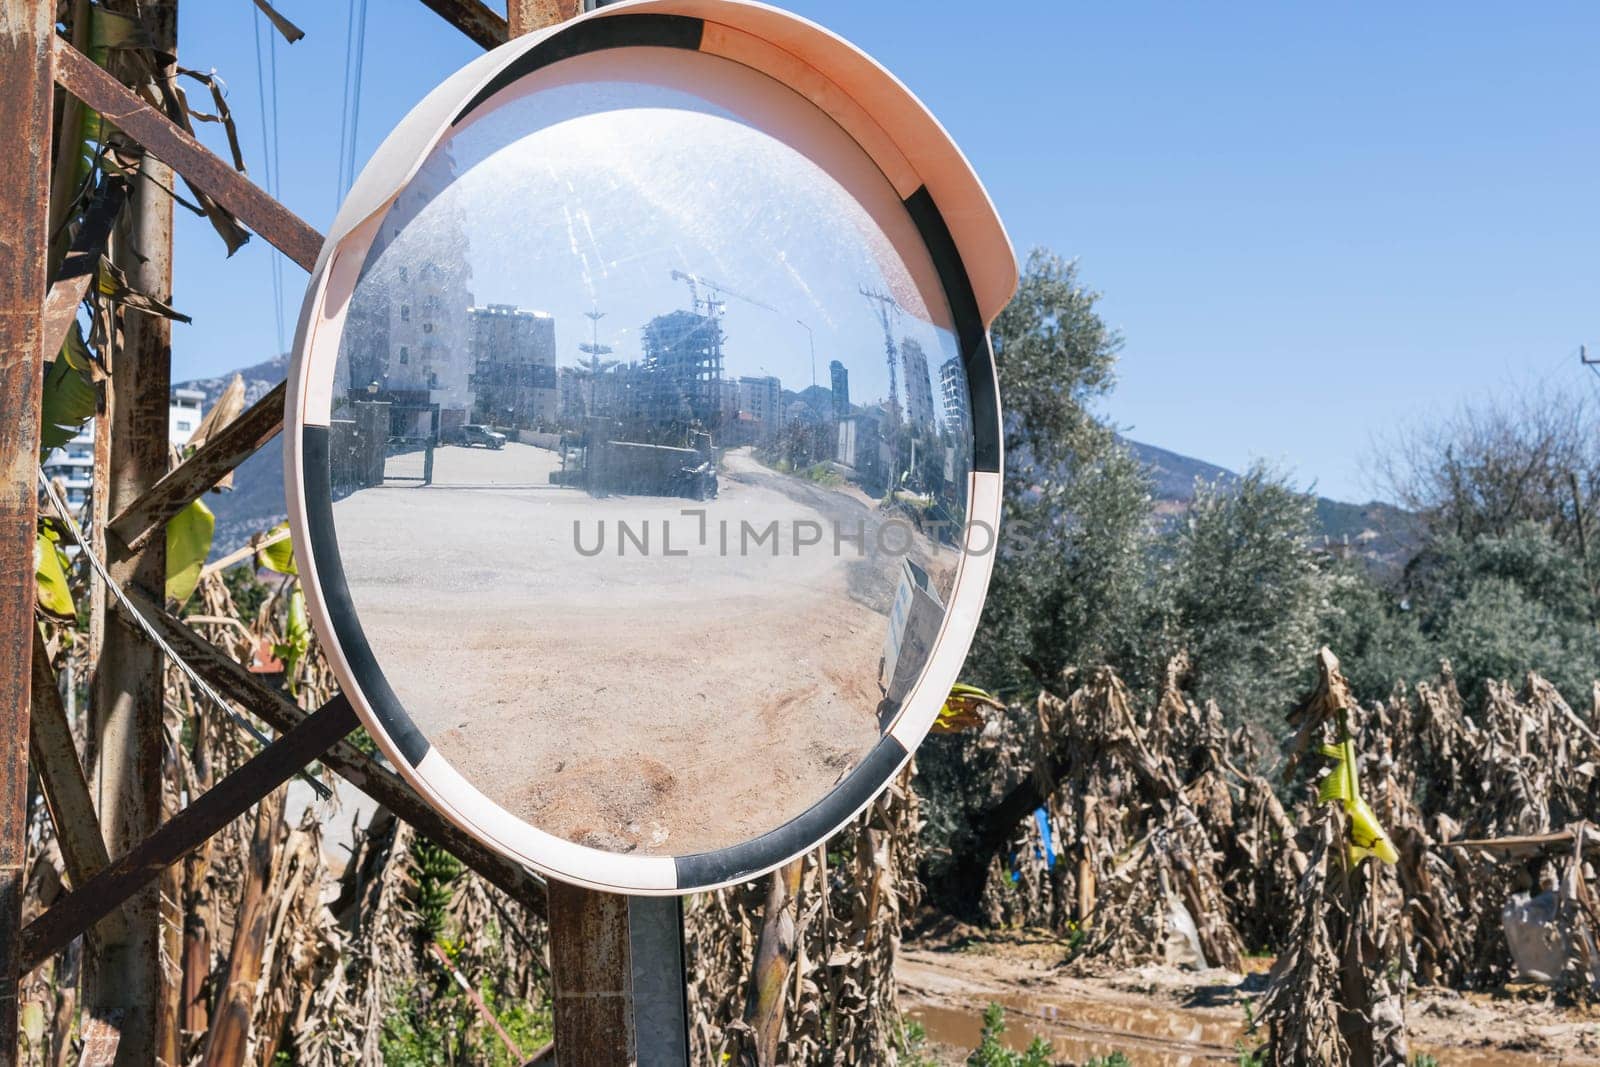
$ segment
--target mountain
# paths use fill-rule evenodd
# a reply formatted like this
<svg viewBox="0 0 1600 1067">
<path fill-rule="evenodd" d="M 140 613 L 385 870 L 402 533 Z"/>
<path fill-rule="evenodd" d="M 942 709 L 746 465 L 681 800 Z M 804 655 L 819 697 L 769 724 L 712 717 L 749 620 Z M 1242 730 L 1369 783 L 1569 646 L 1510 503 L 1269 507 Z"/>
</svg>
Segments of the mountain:
<svg viewBox="0 0 1600 1067">
<path fill-rule="evenodd" d="M 286 513 L 282 455 L 282 437 L 276 437 L 236 469 L 233 490 L 206 494 L 205 501 L 217 518 L 212 557 L 217 557 L 244 544 L 256 533 L 266 530 L 284 520 Z M 283 355 L 239 370 L 245 384 L 247 405 L 252 404 L 286 377 L 289 356 Z M 205 394 L 204 406 L 209 409 L 232 378 L 232 372 L 221 376 L 174 383 L 179 387 L 196 389 Z"/>
<path fill-rule="evenodd" d="M 232 492 L 210 493 L 206 499 L 217 518 L 213 557 L 221 555 L 284 519 L 285 505 L 281 439 L 275 439 L 237 469 Z M 1357 504 L 1315 497 L 1316 530 L 1331 551 L 1359 556 L 1384 571 L 1402 566 L 1415 549 L 1409 513 L 1379 502 Z M 1184 514 L 1193 499 L 1197 480 L 1227 485 L 1238 482 L 1239 474 L 1220 466 L 1123 437 L 1123 441 L 1150 474 L 1157 515 L 1170 521 Z M 247 403 L 252 403 L 285 377 L 289 359 L 286 354 L 239 370 L 245 381 Z M 819 386 L 782 394 L 786 404 L 799 400 L 818 411 L 820 418 L 831 414 L 831 391 Z M 231 380 L 231 374 L 176 383 L 205 393 L 208 408 Z"/>
<path fill-rule="evenodd" d="M 1412 515 L 1402 509 L 1376 501 L 1358 504 L 1315 496 L 1314 525 L 1329 551 L 1361 557 L 1384 571 L 1402 567 L 1417 548 Z M 1185 513 L 1194 496 L 1197 481 L 1217 482 L 1225 486 L 1239 482 L 1240 476 L 1232 470 L 1123 437 L 1119 439 L 1144 466 L 1151 479 L 1157 514 L 1172 519 Z"/>
</svg>

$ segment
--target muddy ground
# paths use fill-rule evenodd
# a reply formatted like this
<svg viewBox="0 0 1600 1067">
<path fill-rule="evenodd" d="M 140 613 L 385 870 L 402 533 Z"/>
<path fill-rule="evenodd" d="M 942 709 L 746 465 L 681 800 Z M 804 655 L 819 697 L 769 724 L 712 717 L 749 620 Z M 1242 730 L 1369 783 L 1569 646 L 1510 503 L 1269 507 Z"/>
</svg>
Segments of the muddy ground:
<svg viewBox="0 0 1600 1067">
<path fill-rule="evenodd" d="M 1237 1062 L 1237 1042 L 1260 1043 L 1246 1032 L 1246 1005 L 1264 992 L 1269 959 L 1251 960 L 1250 974 L 1153 966 L 1100 978 L 1069 977 L 1058 966 L 1066 954 L 1066 944 L 1047 934 L 985 934 L 963 929 L 905 944 L 895 970 L 903 1008 L 929 1035 L 923 1053 L 939 1063 L 960 1064 L 979 1040 L 982 1012 L 990 1001 L 1006 1007 L 1006 1044 L 1021 1050 L 1037 1035 L 1051 1042 L 1057 1063 L 1076 1064 L 1120 1050 L 1135 1067 L 1186 1067 Z M 1416 991 L 1406 1006 L 1411 1053 L 1430 1053 L 1442 1067 L 1530 1067 L 1553 1064 L 1589 1067 L 1600 1064 L 1600 1009 L 1557 1008 L 1541 986 L 1515 986 L 1491 992 Z"/>
<path fill-rule="evenodd" d="M 549 483 L 560 458 L 550 452 L 511 442 L 502 451 L 439 448 L 430 486 L 399 483 L 360 491 L 335 503 L 336 526 L 353 600 L 377 659 L 421 731 L 466 778 L 505 809 L 543 830 L 598 849 L 672 855 L 724 847 L 781 825 L 817 801 L 874 746 L 880 736 L 878 672 L 900 560 L 869 551 L 864 560 L 848 542 L 837 553 L 830 530 L 842 516 L 875 525 L 880 516 L 848 492 L 771 471 L 740 452 L 725 457 L 719 497 L 703 504 L 672 497 L 615 496 L 600 499 Z M 761 530 L 776 522 L 777 542 L 750 542 L 741 524 Z M 802 523 L 822 532 L 820 545 L 800 544 Z M 617 523 L 627 523 L 635 538 L 623 543 Z"/>
</svg>

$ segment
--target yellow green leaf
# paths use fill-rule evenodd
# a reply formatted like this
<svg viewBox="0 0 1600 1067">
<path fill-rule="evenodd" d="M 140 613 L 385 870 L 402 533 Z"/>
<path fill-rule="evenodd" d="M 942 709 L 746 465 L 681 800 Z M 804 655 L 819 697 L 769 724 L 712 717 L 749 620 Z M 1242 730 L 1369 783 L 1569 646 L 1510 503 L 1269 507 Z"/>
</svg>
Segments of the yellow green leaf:
<svg viewBox="0 0 1600 1067">
<path fill-rule="evenodd" d="M 258 566 L 285 575 L 297 576 L 298 573 L 291 540 L 286 535 L 263 547 L 257 553 Z M 287 531 L 287 523 L 281 523 L 268 533 L 268 538 Z"/>
<path fill-rule="evenodd" d="M 201 500 L 194 500 L 168 522 L 166 532 L 166 596 L 181 605 L 190 598 L 198 582 L 202 569 L 211 549 L 215 523 L 214 515 Z"/>
<path fill-rule="evenodd" d="M 59 534 L 51 527 L 46 525 L 41 527 L 36 535 L 34 557 L 38 604 L 47 614 L 64 619 L 76 618 L 75 607 L 68 584 L 66 573 L 70 562 L 59 542 Z"/>
</svg>

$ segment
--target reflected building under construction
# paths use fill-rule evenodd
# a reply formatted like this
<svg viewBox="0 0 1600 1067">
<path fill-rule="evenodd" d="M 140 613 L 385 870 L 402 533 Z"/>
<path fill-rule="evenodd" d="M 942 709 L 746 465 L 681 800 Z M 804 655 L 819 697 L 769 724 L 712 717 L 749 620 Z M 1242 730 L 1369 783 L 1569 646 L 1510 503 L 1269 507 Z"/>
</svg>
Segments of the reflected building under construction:
<svg viewBox="0 0 1600 1067">
<path fill-rule="evenodd" d="M 658 425 L 699 425 L 710 429 L 720 424 L 723 405 L 721 324 L 715 317 L 684 310 L 677 310 L 652 318 L 642 329 L 646 390 L 642 413 L 646 421 Z"/>
<path fill-rule="evenodd" d="M 963 368 L 958 357 L 951 357 L 940 368 L 940 382 L 942 401 L 945 417 L 951 433 L 960 441 L 970 431 L 970 416 L 967 384 Z"/>
</svg>

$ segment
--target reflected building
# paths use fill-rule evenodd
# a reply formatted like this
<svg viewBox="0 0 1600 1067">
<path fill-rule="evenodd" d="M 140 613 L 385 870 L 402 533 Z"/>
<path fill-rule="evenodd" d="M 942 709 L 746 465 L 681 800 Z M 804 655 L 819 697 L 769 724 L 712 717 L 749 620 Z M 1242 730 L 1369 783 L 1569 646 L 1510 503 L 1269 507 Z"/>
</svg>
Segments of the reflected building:
<svg viewBox="0 0 1600 1067">
<path fill-rule="evenodd" d="M 520 429 L 549 428 L 556 423 L 558 408 L 558 380 L 556 370 L 555 320 L 551 314 L 500 304 L 470 308 L 472 385 L 476 395 L 475 421 Z"/>
<path fill-rule="evenodd" d="M 912 338 L 904 337 L 899 344 L 905 380 L 906 411 L 911 427 L 915 432 L 931 434 L 935 427 L 935 416 L 931 381 L 927 358 L 919 342 Z"/>
<path fill-rule="evenodd" d="M 782 388 L 780 379 L 774 376 L 741 376 L 738 381 L 739 408 L 742 415 L 748 415 L 762 436 L 771 436 L 781 430 L 783 425 L 783 413 Z"/>
<path fill-rule="evenodd" d="M 456 176 L 454 159 L 445 151 L 439 162 L 424 169 L 399 196 L 383 223 L 368 259 L 362 282 L 349 308 L 344 339 L 348 370 L 347 389 L 353 395 L 389 402 L 406 411 L 438 406 L 437 425 L 447 428 L 469 421 L 474 404 L 471 360 L 464 358 L 468 344 L 468 310 L 472 304 L 469 245 L 462 217 L 442 193 Z M 435 235 L 428 246 L 426 258 L 384 255 L 394 240 L 414 222 L 428 227 Z"/>
<path fill-rule="evenodd" d="M 967 383 L 963 367 L 958 357 L 951 357 L 941 366 L 940 375 L 941 397 L 945 418 L 951 432 L 958 441 L 963 440 L 970 429 L 970 413 Z"/>
<path fill-rule="evenodd" d="M 830 378 L 833 416 L 835 420 L 842 419 L 850 414 L 849 381 L 848 369 L 837 359 L 830 362 Z"/>
<path fill-rule="evenodd" d="M 639 362 L 620 364 L 591 376 L 586 384 L 590 399 L 590 415 L 630 423 L 637 423 L 647 417 L 647 412 L 654 390 L 650 387 L 649 374 Z"/>
<path fill-rule="evenodd" d="M 879 481 L 886 467 L 884 460 L 883 422 L 887 413 L 881 408 L 871 408 L 844 418 L 838 422 L 835 461 L 856 471 L 862 482 L 870 485 Z"/>
</svg>

